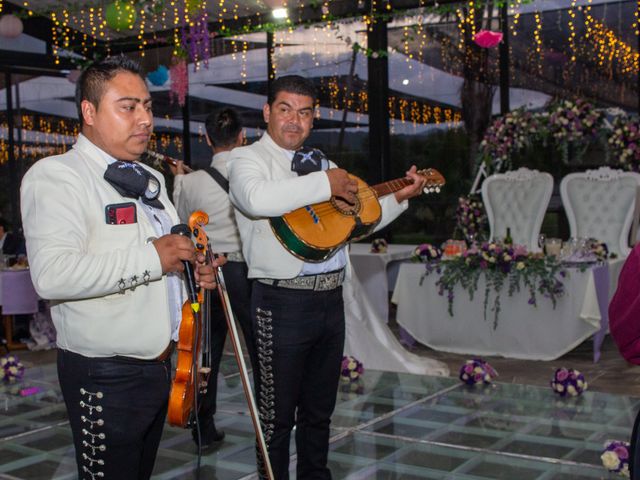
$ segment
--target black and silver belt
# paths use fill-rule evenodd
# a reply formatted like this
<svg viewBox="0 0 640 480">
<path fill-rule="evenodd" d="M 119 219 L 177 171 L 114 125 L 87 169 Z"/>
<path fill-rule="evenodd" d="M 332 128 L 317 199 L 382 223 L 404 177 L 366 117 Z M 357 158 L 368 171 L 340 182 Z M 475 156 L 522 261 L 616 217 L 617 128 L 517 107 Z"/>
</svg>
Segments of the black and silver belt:
<svg viewBox="0 0 640 480">
<path fill-rule="evenodd" d="M 257 281 L 264 284 L 283 288 L 303 290 L 324 291 L 332 290 L 342 285 L 345 277 L 345 268 L 338 271 L 311 275 L 300 276 L 290 279 L 273 279 L 259 278 Z"/>
</svg>

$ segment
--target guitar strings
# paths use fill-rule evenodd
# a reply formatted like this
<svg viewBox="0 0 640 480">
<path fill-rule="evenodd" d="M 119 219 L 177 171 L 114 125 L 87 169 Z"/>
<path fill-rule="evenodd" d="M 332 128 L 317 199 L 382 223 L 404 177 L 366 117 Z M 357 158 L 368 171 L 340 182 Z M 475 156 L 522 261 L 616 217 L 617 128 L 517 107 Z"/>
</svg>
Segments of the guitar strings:
<svg viewBox="0 0 640 480">
<path fill-rule="evenodd" d="M 337 210 L 329 201 L 319 203 L 317 207 L 313 209 L 316 214 L 322 215 L 334 212 Z M 364 189 L 358 189 L 357 196 L 362 200 L 367 200 L 376 196 L 372 187 L 367 187 Z M 287 214 L 288 218 L 297 217 L 301 216 L 306 217 L 309 213 L 302 206 L 302 209 L 297 209 Z M 404 179 L 402 180 L 397 180 L 390 182 L 391 186 L 395 183 L 404 183 Z M 424 188 L 432 186 L 428 181 Z"/>
</svg>

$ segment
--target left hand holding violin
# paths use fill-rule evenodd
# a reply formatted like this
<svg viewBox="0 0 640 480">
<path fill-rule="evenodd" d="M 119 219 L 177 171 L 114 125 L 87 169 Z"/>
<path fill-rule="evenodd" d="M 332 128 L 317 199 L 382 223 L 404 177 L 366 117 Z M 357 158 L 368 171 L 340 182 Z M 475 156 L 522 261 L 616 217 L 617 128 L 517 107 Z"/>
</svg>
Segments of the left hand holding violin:
<svg viewBox="0 0 640 480">
<path fill-rule="evenodd" d="M 199 252 L 196 256 L 195 278 L 198 285 L 203 288 L 210 290 L 217 288 L 215 269 L 225 264 L 227 260 L 223 255 L 213 259 L 213 264 L 207 264 L 204 255 Z"/>
</svg>

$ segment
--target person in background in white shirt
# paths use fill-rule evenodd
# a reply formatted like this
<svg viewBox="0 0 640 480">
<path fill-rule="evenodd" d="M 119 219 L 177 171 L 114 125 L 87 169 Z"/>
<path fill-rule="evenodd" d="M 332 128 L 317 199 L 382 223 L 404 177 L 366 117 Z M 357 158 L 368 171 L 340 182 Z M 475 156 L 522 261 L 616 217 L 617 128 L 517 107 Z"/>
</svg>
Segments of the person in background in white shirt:
<svg viewBox="0 0 640 480">
<path fill-rule="evenodd" d="M 223 108 L 209 114 L 205 121 L 206 131 L 206 140 L 213 153 L 212 161 L 208 168 L 185 175 L 183 161 L 171 170 L 175 173 L 173 199 L 180 217 L 185 224 L 194 211 L 201 210 L 209 215 L 209 223 L 204 227 L 212 246 L 213 251 L 224 255 L 228 261 L 222 268 L 233 314 L 240 324 L 252 365 L 255 365 L 255 351 L 250 312 L 251 284 L 247 277 L 247 266 L 242 255 L 240 237 L 235 219 L 234 209 L 229 200 L 227 164 L 231 150 L 241 145 L 244 139 L 242 122 L 239 113 L 231 108 Z M 205 448 L 224 439 L 224 432 L 216 429 L 214 418 L 216 410 L 217 384 L 218 374 L 228 327 L 219 297 L 214 294 L 210 332 L 211 344 L 211 371 L 206 395 L 201 400 L 199 413 L 201 436 L 201 446 Z M 193 429 L 194 442 L 198 442 L 197 432 Z"/>
<path fill-rule="evenodd" d="M 297 479 L 330 479 L 331 475 L 327 462 L 331 415 L 335 405 L 345 338 L 345 317 L 342 286 L 348 264 L 348 254 L 344 246 L 328 259 L 319 263 L 309 262 L 293 254 L 278 241 L 269 222 L 269 217 L 276 217 L 305 206 L 338 197 L 351 204 L 355 203 L 358 184 L 344 171 L 315 150 L 315 160 L 308 149 L 301 150 L 313 127 L 316 93 L 313 84 L 303 77 L 292 75 L 279 78 L 272 83 L 268 100 L 262 109 L 267 130 L 260 140 L 251 145 L 234 149 L 229 164 L 230 189 L 250 278 L 254 278 L 251 303 L 258 358 L 256 396 L 270 460 L 276 480 L 289 479 L 289 447 L 291 430 L 296 427 Z M 377 228 L 382 228 L 408 208 L 408 199 L 421 193 L 426 183 L 413 166 L 406 174 L 414 183 L 381 199 L 382 216 Z M 258 455 L 258 466 L 264 478 L 262 461 Z"/>
<path fill-rule="evenodd" d="M 72 432 L 79 478 L 107 480 L 142 480 L 150 478 L 165 421 L 171 384 L 171 353 L 179 331 L 184 288 L 179 274 L 187 263 L 196 262 L 195 275 L 201 287 L 215 289 L 214 267 L 224 261 L 203 265 L 204 257 L 196 254 L 192 240 L 169 231 L 180 220 L 166 192 L 162 174 L 137 162 L 147 147 L 153 128 L 150 94 L 138 64 L 122 55 L 91 64 L 81 75 L 75 91 L 82 132 L 69 152 L 37 161 L 24 176 L 21 187 L 22 218 L 34 287 L 41 297 L 52 301 L 51 314 L 57 332 L 58 374 Z"/>
</svg>

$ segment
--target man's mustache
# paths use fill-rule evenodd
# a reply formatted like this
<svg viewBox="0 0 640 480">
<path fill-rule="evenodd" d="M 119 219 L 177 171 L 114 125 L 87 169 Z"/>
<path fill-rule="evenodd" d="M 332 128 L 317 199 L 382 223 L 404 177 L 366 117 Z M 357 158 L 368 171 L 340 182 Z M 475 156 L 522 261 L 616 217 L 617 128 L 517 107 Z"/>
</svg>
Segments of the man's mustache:
<svg viewBox="0 0 640 480">
<path fill-rule="evenodd" d="M 299 126 L 292 124 L 288 124 L 290 125 L 285 125 L 283 129 L 285 132 L 298 133 L 302 133 L 302 128 L 299 127 Z"/>
</svg>

